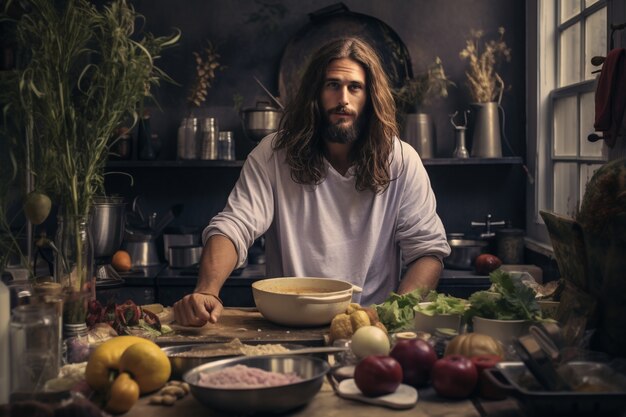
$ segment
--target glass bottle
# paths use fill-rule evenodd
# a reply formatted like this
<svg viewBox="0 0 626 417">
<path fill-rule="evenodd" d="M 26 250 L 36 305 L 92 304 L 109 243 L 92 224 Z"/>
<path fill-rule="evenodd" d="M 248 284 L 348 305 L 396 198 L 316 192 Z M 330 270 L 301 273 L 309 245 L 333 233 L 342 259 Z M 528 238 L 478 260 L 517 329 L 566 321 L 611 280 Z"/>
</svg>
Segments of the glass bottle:
<svg viewBox="0 0 626 417">
<path fill-rule="evenodd" d="M 65 298 L 65 303 L 63 307 L 63 321 L 64 333 L 68 324 L 84 324 L 86 319 L 87 303 L 95 297 L 94 253 L 91 235 L 88 225 L 88 216 L 64 215 L 66 216 L 58 216 L 58 226 L 55 240 L 58 249 L 55 255 L 55 281 L 62 285 Z"/>
<path fill-rule="evenodd" d="M 60 369 L 61 361 L 61 338 L 59 332 L 59 319 L 55 306 L 44 303 L 19 306 L 13 309 L 10 326 L 11 360 L 11 393 L 29 393 L 43 391 L 44 386 L 47 381 L 57 377 Z"/>
<path fill-rule="evenodd" d="M 177 159 L 181 160 L 186 159 L 185 150 L 186 152 L 186 142 L 185 144 L 186 136 L 186 131 L 188 120 L 187 118 L 183 118 L 177 132 Z"/>
</svg>

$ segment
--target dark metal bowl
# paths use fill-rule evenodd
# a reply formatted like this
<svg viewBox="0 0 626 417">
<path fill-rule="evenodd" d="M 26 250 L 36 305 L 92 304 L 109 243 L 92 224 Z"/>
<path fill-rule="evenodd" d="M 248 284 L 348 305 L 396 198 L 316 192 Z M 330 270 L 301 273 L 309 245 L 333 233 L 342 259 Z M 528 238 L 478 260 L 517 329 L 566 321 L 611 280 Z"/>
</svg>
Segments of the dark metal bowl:
<svg viewBox="0 0 626 417">
<path fill-rule="evenodd" d="M 331 367 L 326 361 L 312 356 L 286 355 L 260 356 L 241 357 L 221 360 L 204 364 L 194 368 L 186 373 L 183 377 L 184 381 L 190 384 L 192 395 L 199 401 L 210 408 L 230 413 L 241 414 L 270 413 L 280 413 L 288 411 L 308 403 L 319 391 L 322 385 L 324 377 Z M 273 387 L 241 389 L 223 388 L 211 388 L 199 386 L 197 382 L 201 373 L 216 371 L 239 364 L 279 373 L 295 373 L 301 377 L 302 381 L 286 385 Z"/>
<path fill-rule="evenodd" d="M 447 268 L 465 270 L 469 270 L 473 269 L 475 260 L 478 255 L 485 252 L 488 242 L 480 240 L 462 239 L 455 239 L 449 239 L 448 242 L 451 248 L 451 252 L 449 256 L 444 259 L 444 264 Z"/>
</svg>

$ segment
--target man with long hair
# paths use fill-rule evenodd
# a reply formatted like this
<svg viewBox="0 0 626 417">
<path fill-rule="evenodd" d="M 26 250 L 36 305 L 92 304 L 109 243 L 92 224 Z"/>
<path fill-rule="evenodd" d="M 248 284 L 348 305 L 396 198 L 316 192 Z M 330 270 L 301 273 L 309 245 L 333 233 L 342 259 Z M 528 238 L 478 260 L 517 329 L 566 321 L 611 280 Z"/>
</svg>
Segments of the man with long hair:
<svg viewBox="0 0 626 417">
<path fill-rule="evenodd" d="M 436 201 L 425 169 L 416 151 L 398 138 L 394 101 L 386 76 L 376 52 L 363 41 L 353 38 L 344 38 L 329 42 L 314 55 L 302 79 L 300 88 L 283 115 L 278 132 L 263 139 L 249 155 L 224 210 L 213 218 L 203 233 L 204 247 L 196 289 L 174 305 L 176 320 L 181 324 L 199 326 L 218 320 L 223 307 L 217 293 L 233 270 L 245 262 L 248 249 L 259 236 L 266 234 L 266 276 L 310 276 L 343 279 L 363 288 L 359 302 L 364 305 L 382 302 L 391 292 L 406 293 L 419 287 L 432 289 L 436 287 L 442 268 L 442 258 L 450 253 L 443 226 L 436 212 Z M 401 278 L 404 264 L 407 270 Z"/>
</svg>

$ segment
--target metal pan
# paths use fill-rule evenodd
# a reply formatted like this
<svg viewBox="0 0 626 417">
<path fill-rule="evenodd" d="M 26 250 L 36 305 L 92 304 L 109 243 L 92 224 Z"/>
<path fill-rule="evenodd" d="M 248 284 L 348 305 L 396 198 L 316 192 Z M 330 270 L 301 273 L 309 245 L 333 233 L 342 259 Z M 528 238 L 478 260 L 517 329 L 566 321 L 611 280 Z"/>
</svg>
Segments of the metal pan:
<svg viewBox="0 0 626 417">
<path fill-rule="evenodd" d="M 612 369 L 604 363 L 580 361 L 568 363 L 565 377 L 570 381 L 581 380 L 581 385 L 573 384 L 572 391 L 546 391 L 541 386 L 532 376 L 523 362 L 501 362 L 494 368 L 483 371 L 490 382 L 502 390 L 515 397 L 528 416 L 580 416 L 584 415 L 605 416 L 621 416 L 626 410 L 626 377 Z"/>
</svg>

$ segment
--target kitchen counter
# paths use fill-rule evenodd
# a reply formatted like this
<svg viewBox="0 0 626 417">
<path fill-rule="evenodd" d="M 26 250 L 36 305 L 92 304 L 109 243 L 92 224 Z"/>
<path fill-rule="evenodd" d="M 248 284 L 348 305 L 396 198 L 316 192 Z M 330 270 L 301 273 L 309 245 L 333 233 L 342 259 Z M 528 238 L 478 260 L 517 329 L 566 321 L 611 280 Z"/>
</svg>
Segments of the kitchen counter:
<svg viewBox="0 0 626 417">
<path fill-rule="evenodd" d="M 320 391 L 309 404 L 292 412 L 281 415 L 304 417 L 339 417 L 354 416 L 371 417 L 400 416 L 423 417 L 446 417 L 450 416 L 467 417 L 480 417 L 480 414 L 471 400 L 453 401 L 445 401 L 438 397 L 432 388 L 420 390 L 418 402 L 415 407 L 405 410 L 397 410 L 363 403 L 356 401 L 344 399 L 335 395 L 330 385 L 325 381 Z M 157 417 L 178 417 L 182 416 L 197 417 L 226 416 L 201 404 L 191 394 L 179 400 L 172 407 L 148 405 L 149 396 L 143 397 L 124 417 L 143 417 L 147 415 Z M 515 415 L 509 414 L 510 417 L 515 417 Z"/>
</svg>

